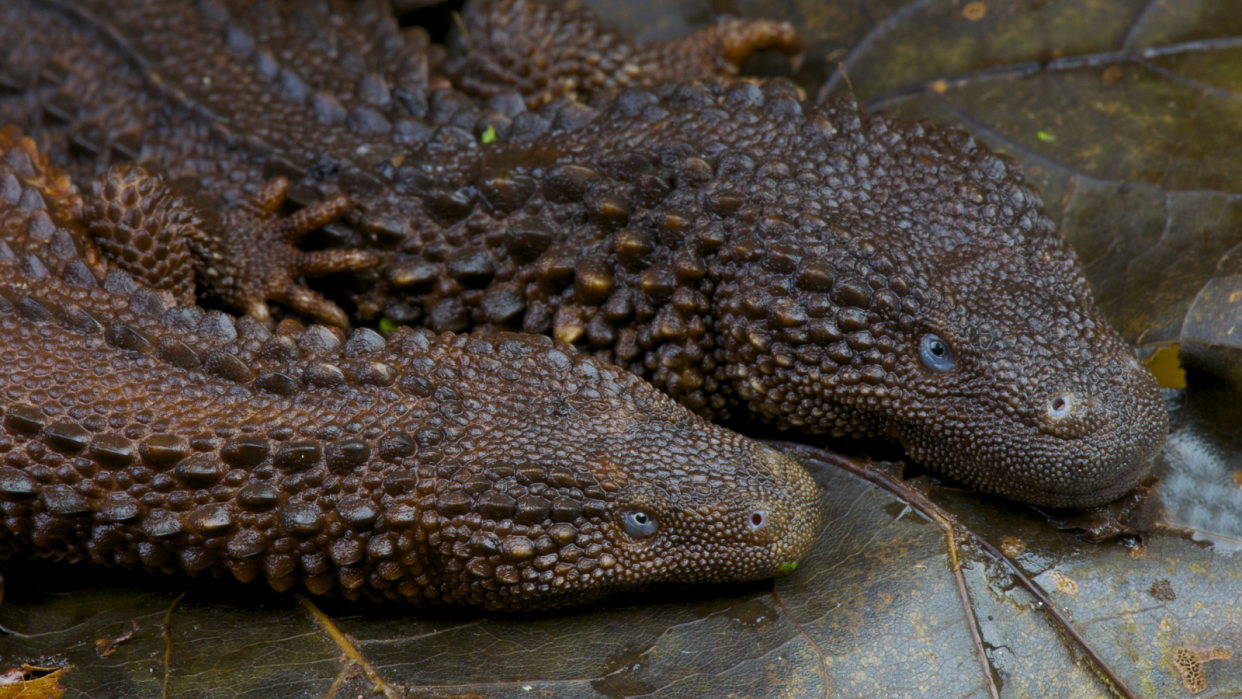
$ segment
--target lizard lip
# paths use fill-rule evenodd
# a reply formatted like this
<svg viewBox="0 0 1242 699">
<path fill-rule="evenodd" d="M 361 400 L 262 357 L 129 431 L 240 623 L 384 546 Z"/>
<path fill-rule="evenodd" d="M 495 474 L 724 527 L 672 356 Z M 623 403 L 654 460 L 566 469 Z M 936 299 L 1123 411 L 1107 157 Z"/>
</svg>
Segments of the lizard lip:
<svg viewBox="0 0 1242 699">
<path fill-rule="evenodd" d="M 1081 484 L 1071 489 L 1059 489 L 1051 488 L 1041 492 L 1032 491 L 1027 500 L 1033 504 L 1055 507 L 1080 508 L 1088 508 L 1100 506 L 1111 502 L 1134 488 L 1150 474 L 1156 464 L 1156 454 L 1143 461 L 1121 467 L 1117 470 L 1125 474 L 1126 478 L 1119 478 L 1115 475 L 1108 478 L 1102 478 L 1095 487 L 1084 488 Z"/>
</svg>

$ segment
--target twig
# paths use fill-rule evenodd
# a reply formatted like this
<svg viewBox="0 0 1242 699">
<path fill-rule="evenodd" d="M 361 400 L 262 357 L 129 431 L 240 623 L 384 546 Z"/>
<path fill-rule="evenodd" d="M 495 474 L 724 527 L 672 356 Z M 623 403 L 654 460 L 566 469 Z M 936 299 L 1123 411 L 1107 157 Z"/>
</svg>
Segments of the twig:
<svg viewBox="0 0 1242 699">
<path fill-rule="evenodd" d="M 790 612 L 776 591 L 774 585 L 770 594 L 801 636 L 805 638 L 816 654 L 819 661 L 821 674 L 824 682 L 824 690 L 823 699 L 829 699 L 831 692 L 826 659 L 823 651 L 815 640 L 804 630 L 802 626 Z"/>
<path fill-rule="evenodd" d="M 359 652 L 351 639 L 338 628 L 327 615 L 322 612 L 311 600 L 301 595 L 295 595 L 296 599 L 305 607 L 313 621 L 323 630 L 340 650 L 349 663 L 357 667 L 371 683 L 375 693 L 381 693 L 388 699 L 398 699 L 403 693 L 383 680 L 375 669 Z M 337 688 L 334 682 L 333 694 Z"/>
<path fill-rule="evenodd" d="M 170 681 L 171 671 L 171 656 L 172 650 L 171 625 L 172 614 L 177 606 L 187 594 L 188 590 L 182 592 L 171 604 L 166 611 L 163 623 L 163 634 L 165 642 L 164 665 L 164 669 L 161 699 L 168 699 L 168 689 Z"/>
<path fill-rule="evenodd" d="M 807 445 L 771 440 L 769 444 L 795 457 L 801 456 L 835 466 L 866 480 L 893 494 L 945 529 L 949 542 L 950 557 L 977 650 L 984 665 L 986 678 L 993 697 L 999 696 L 991 666 L 987 661 L 963 577 L 960 573 L 954 539 L 954 532 L 978 546 L 988 557 L 1005 566 L 1023 588 L 1034 597 L 1039 607 L 1045 610 L 1059 628 L 1080 647 L 1093 664 L 1098 676 L 1110 684 L 1110 690 L 1115 694 L 1126 699 L 1136 699 L 1136 696 L 1079 632 L 1039 586 L 1029 579 L 1017 565 L 994 546 L 965 527 L 949 512 L 930 500 L 926 495 L 890 474 L 869 467 L 828 451 Z"/>
</svg>

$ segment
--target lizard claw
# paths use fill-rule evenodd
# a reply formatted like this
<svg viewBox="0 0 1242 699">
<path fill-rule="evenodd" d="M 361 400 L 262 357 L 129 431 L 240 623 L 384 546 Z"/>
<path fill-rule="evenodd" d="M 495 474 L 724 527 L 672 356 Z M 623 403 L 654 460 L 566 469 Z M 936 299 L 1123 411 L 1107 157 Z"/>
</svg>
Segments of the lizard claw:
<svg viewBox="0 0 1242 699">
<path fill-rule="evenodd" d="M 247 308 L 250 315 L 265 321 L 270 318 L 265 301 L 277 301 L 320 322 L 348 328 L 348 317 L 338 305 L 298 282 L 299 277 L 363 270 L 379 263 L 377 255 L 359 250 L 335 250 L 308 252 L 297 249 L 296 244 L 304 235 L 329 223 L 347 211 L 352 203 L 345 195 L 337 195 L 306 207 L 286 217 L 276 217 L 276 212 L 285 201 L 289 188 L 289 181 L 282 177 L 269 181 L 250 203 L 229 210 L 222 215 L 224 227 L 229 233 L 225 244 L 233 260 L 242 259 L 248 269 L 244 275 L 236 275 L 237 280 L 224 299 L 237 298 L 236 306 Z"/>
<path fill-rule="evenodd" d="M 336 219 L 351 206 L 348 197 L 336 195 L 281 218 L 276 213 L 287 197 L 289 183 L 284 177 L 271 180 L 250 201 L 219 213 L 188 196 L 178 193 L 159 176 L 136 165 L 117 165 L 94 184 L 94 199 L 89 203 L 91 236 L 118 266 L 152 287 L 170 291 L 183 302 L 192 302 L 195 278 L 207 294 L 266 323 L 272 318 L 267 301 L 279 302 L 320 322 L 348 328 L 348 317 L 339 306 L 298 282 L 300 277 L 363 270 L 380 262 L 376 255 L 357 250 L 302 251 L 295 246 L 304 235 Z"/>
</svg>

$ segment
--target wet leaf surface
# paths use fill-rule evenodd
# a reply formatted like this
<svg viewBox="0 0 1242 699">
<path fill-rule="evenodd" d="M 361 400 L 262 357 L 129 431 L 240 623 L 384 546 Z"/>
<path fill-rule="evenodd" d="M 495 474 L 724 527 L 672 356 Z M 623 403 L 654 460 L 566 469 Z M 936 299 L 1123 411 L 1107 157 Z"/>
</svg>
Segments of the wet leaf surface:
<svg viewBox="0 0 1242 699">
<path fill-rule="evenodd" d="M 393 696 L 432 697 L 825 696 L 825 679 L 832 696 L 987 697 L 988 693 L 953 576 L 944 531 L 883 490 L 839 470 L 807 462 L 824 487 L 825 523 L 818 546 L 796 575 L 772 583 L 658 592 L 608 600 L 591 608 L 540 616 L 495 616 L 476 612 L 312 600 L 312 608 L 257 586 L 144 575 L 43 562 L 10 566 L 10 590 L 0 622 L 25 636 L 3 639 L 4 662 L 72 666 L 63 678 L 69 697 L 159 696 L 192 697 L 333 696 L 369 696 L 377 679 Z M 930 493 L 985 539 L 1021 541 L 1017 561 L 1072 618 L 1086 637 L 1141 696 L 1178 696 L 1181 680 L 1168 661 L 1180 648 L 1239 647 L 1242 611 L 1237 602 L 1242 573 L 1232 559 L 1202 544 L 1171 536 L 1154 537 L 1141 552 L 1118 544 L 1086 545 L 1026 507 L 933 485 Z M 987 653 L 1005 696 L 1100 697 L 1104 688 L 1033 602 L 995 563 L 967 550 L 963 572 Z M 1227 661 L 1206 665 L 1207 678 L 1216 689 L 1240 686 L 1242 673 Z M 130 632 L 134 635 L 100 658 L 97 641 Z M 316 622 L 317 608 L 349 646 L 338 645 Z"/>
<path fill-rule="evenodd" d="M 1173 430 L 1161 469 L 1168 523 L 1188 529 L 1149 537 L 1145 545 L 1087 544 L 1028 507 L 961 491 L 925 478 L 912 481 L 977 535 L 1004 547 L 1139 697 L 1230 696 L 1242 692 L 1242 664 L 1223 650 L 1242 651 L 1242 557 L 1233 552 L 1242 538 L 1237 393 L 1242 387 L 1242 252 L 1242 15 L 1231 3 L 1203 0 L 1136 2 L 1128 0 L 960 1 L 688 0 L 590 1 L 620 26 L 648 38 L 674 37 L 708 21 L 714 12 L 788 19 L 804 29 L 810 44 L 794 77 L 811 95 L 845 89 L 844 74 L 866 107 L 956 124 L 1021 161 L 1082 258 L 1098 301 L 1125 337 L 1147 352 L 1179 344 L 1187 388 L 1167 391 Z M 22 666 L 71 668 L 57 677 L 69 697 L 348 697 L 381 694 L 414 697 L 826 697 L 988 697 L 989 691 L 957 585 L 944 530 L 869 482 L 820 464 L 808 463 L 822 484 L 827 518 L 815 550 L 792 577 L 749 586 L 654 591 L 551 615 L 521 616 L 300 599 L 241 584 L 93 569 L 44 561 L 9 563 L 0 624 L 22 635 L 0 637 L 0 672 Z M 962 574 L 992 677 L 1001 696 L 1098 697 L 1108 693 L 1092 666 L 1002 566 L 968 545 L 961 552 Z M 779 60 L 760 67 L 780 74 Z"/>
</svg>

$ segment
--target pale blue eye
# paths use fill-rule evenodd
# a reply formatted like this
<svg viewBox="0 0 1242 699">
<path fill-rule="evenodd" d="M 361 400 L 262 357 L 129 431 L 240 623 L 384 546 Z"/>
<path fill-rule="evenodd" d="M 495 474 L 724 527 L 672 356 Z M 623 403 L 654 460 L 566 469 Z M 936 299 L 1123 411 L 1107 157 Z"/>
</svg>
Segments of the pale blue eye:
<svg viewBox="0 0 1242 699">
<path fill-rule="evenodd" d="M 948 372 L 954 369 L 956 365 L 951 348 L 944 340 L 933 334 L 927 334 L 922 337 L 919 348 L 920 359 L 927 369 L 941 373 Z"/>
<path fill-rule="evenodd" d="M 639 510 L 626 511 L 622 516 L 622 526 L 626 534 L 632 538 L 639 539 L 650 537 L 658 531 L 658 524 L 656 519 L 646 512 Z"/>
</svg>

